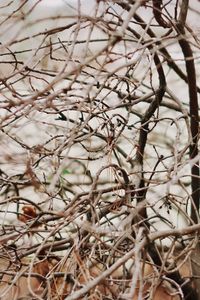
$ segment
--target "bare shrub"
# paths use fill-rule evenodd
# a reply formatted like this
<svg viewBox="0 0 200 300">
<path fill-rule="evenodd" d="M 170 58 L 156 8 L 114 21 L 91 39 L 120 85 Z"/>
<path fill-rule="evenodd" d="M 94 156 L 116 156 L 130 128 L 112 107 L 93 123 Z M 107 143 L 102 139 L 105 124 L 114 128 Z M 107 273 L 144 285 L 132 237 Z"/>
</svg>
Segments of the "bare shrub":
<svg viewBox="0 0 200 300">
<path fill-rule="evenodd" d="M 198 106 L 199 82 L 199 46 L 198 27 L 199 11 L 192 0 L 189 7 L 188 1 L 127 1 L 91 1 L 63 2 L 62 6 L 55 8 L 42 6 L 45 1 L 6 1 L 0 1 L 0 89 L 0 132 L 1 190 L 0 198 L 1 220 L 1 274 L 0 299 L 155 299 L 200 299 L 199 282 L 199 263 L 198 247 L 200 186 L 199 181 L 199 110 Z"/>
</svg>

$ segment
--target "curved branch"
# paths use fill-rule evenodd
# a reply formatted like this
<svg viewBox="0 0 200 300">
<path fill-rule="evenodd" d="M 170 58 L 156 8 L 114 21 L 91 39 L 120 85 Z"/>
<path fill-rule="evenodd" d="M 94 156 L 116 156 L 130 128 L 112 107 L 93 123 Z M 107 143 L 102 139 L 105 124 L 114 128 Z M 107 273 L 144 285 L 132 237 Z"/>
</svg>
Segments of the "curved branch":
<svg viewBox="0 0 200 300">
<path fill-rule="evenodd" d="M 159 25 L 165 28 L 169 28 L 170 26 L 167 22 L 166 23 L 162 16 L 162 0 L 153 0 L 153 13 L 156 20 Z"/>
<path fill-rule="evenodd" d="M 190 159 L 192 159 L 198 155 L 199 125 L 199 116 L 198 112 L 199 108 L 198 103 L 197 89 L 196 78 L 196 73 L 194 59 L 192 50 L 189 43 L 186 38 L 185 35 L 184 23 L 179 21 L 176 26 L 176 29 L 180 37 L 179 42 L 181 48 L 185 59 L 185 64 L 187 73 L 188 81 L 189 102 L 190 110 L 190 122 L 192 138 L 192 142 L 190 146 Z M 200 200 L 200 181 L 199 162 L 196 162 L 191 169 L 191 179 L 192 197 L 194 205 L 192 205 L 191 217 L 196 224 L 199 220 L 199 216 L 196 215 L 199 210 Z"/>
</svg>

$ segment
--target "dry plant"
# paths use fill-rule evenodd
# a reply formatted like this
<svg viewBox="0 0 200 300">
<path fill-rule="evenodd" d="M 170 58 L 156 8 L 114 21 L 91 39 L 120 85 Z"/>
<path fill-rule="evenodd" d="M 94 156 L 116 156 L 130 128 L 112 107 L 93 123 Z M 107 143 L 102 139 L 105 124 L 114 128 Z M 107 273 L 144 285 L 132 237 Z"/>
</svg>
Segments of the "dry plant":
<svg viewBox="0 0 200 300">
<path fill-rule="evenodd" d="M 0 140 L 0 208 L 1 214 L 0 249 L 0 299 L 64 299 L 68 300 L 83 299 L 127 299 L 131 300 L 142 299 L 200 299 L 199 217 L 200 182 L 199 171 L 199 118 L 198 95 L 200 91 L 199 79 L 200 45 L 198 34 L 199 26 L 193 22 L 199 20 L 200 9 L 198 1 L 177 0 L 161 1 L 156 0 L 64 1 L 61 7 L 51 9 L 42 5 L 45 0 L 0 0 Z"/>
</svg>

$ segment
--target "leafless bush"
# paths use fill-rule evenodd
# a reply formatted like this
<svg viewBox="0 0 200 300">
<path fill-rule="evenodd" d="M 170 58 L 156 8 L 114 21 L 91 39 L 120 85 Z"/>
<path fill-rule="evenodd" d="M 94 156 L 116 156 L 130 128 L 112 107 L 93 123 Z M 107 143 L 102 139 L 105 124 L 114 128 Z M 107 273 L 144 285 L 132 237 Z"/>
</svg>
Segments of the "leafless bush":
<svg viewBox="0 0 200 300">
<path fill-rule="evenodd" d="M 61 9 L 46 9 L 42 1 L 11 1 L 5 0 L 0 2 L 0 90 L 0 128 L 1 190 L 0 198 L 1 220 L 1 274 L 0 299 L 171 299 L 200 299 L 198 280 L 193 281 L 193 275 L 199 277 L 198 243 L 200 186 L 199 181 L 199 119 L 198 96 L 200 89 L 198 85 L 199 71 L 196 67 L 199 63 L 199 27 L 195 26 L 194 19 L 199 20 L 199 3 L 193 0 L 189 7 L 188 1 L 127 0 L 121 1 L 78 1 L 71 5 L 65 0 Z"/>
</svg>

